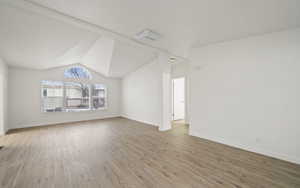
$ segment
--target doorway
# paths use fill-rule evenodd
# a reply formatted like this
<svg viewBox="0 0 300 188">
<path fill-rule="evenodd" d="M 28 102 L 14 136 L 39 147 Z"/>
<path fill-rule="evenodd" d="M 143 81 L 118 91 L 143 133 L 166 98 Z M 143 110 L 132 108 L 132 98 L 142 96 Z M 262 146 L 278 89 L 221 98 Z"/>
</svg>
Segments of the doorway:
<svg viewBox="0 0 300 188">
<path fill-rule="evenodd" d="M 176 128 L 176 130 L 172 130 L 180 134 L 188 134 L 189 128 L 189 106 L 190 100 L 189 93 L 190 95 L 189 88 L 189 72 L 190 68 L 188 62 L 183 62 L 174 63 L 165 67 L 162 76 L 162 86 L 163 84 L 162 101 L 162 122 L 159 127 L 159 131 L 166 131 L 171 129 Z M 179 131 L 182 129 L 184 131 Z"/>
<path fill-rule="evenodd" d="M 183 77 L 179 78 L 177 78 L 172 80 L 172 120 L 175 121 L 184 123 L 185 115 L 185 78 Z"/>
</svg>

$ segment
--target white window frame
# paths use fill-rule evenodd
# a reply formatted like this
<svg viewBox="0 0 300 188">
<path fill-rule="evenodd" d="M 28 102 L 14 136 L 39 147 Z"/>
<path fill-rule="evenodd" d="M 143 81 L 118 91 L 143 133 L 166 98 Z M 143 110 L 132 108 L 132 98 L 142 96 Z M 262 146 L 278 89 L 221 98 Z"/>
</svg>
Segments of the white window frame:
<svg viewBox="0 0 300 188">
<path fill-rule="evenodd" d="M 52 113 L 71 112 L 77 112 L 92 111 L 103 110 L 107 110 L 108 105 L 108 101 L 107 86 L 104 84 L 100 84 L 103 85 L 104 87 L 105 92 L 104 96 L 105 100 L 105 104 L 104 107 L 98 108 L 94 108 L 92 103 L 93 97 L 92 92 L 91 85 L 99 84 L 100 83 L 83 83 L 86 84 L 88 86 L 89 92 L 89 108 L 87 109 L 67 109 L 66 106 L 66 83 L 78 83 L 78 81 L 71 80 L 69 81 L 53 81 L 54 82 L 61 82 L 63 85 L 62 90 L 63 88 L 62 105 L 62 111 L 55 111 L 51 112 L 49 111 L 45 111 L 44 107 L 45 107 L 44 101 L 43 88 L 43 81 L 50 81 L 50 82 L 53 80 L 45 80 L 41 81 L 41 100 L 40 98 L 41 104 L 40 103 L 41 109 L 41 111 L 45 113 Z"/>
</svg>

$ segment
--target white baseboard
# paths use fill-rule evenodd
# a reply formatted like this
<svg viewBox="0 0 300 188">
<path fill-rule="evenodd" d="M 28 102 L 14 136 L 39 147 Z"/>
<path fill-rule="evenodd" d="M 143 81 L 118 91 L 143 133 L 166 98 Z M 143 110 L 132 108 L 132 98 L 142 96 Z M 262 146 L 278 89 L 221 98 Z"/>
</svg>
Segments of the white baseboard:
<svg viewBox="0 0 300 188">
<path fill-rule="evenodd" d="M 138 119 L 134 118 L 128 116 L 123 114 L 122 116 L 121 114 L 121 117 L 131 120 L 136 121 L 149 125 L 157 127 L 159 126 L 151 122 Z"/>
<path fill-rule="evenodd" d="M 166 131 L 171 130 L 171 128 L 159 128 L 159 131 Z"/>
<path fill-rule="evenodd" d="M 65 121 L 61 121 L 45 123 L 39 124 L 24 124 L 20 126 L 18 126 L 11 128 L 6 131 L 7 133 L 9 130 L 25 128 L 35 127 L 39 127 L 53 125 L 57 124 L 72 123 L 84 121 L 95 120 L 99 120 L 113 118 L 122 117 L 119 115 L 114 115 L 112 116 L 108 116 L 97 118 L 93 118 L 83 119 L 72 121 L 69 120 Z"/>
<path fill-rule="evenodd" d="M 261 148 L 254 148 L 250 146 L 247 146 L 243 144 L 239 143 L 233 143 L 227 140 L 222 139 L 218 138 L 215 138 L 202 135 L 198 132 L 190 129 L 189 131 L 189 135 L 205 139 L 222 144 L 248 151 L 260 154 L 274 158 L 290 162 L 298 164 L 300 164 L 300 158 L 298 158 L 294 156 L 290 156 L 276 152 L 269 151 Z"/>
</svg>

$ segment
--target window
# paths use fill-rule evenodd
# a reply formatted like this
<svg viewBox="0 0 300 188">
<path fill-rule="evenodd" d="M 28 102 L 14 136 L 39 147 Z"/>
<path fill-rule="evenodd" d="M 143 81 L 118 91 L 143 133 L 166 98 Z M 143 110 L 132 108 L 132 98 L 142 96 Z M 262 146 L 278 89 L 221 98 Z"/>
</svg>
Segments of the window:
<svg viewBox="0 0 300 188">
<path fill-rule="evenodd" d="M 102 84 L 85 84 L 91 82 L 90 80 L 92 77 L 88 70 L 82 67 L 78 66 L 74 66 L 69 68 L 64 71 L 64 77 L 68 79 L 68 82 L 52 81 L 42 81 L 41 85 L 42 93 L 42 112 L 63 112 L 89 110 L 105 109 L 107 106 L 107 99 L 106 86 Z"/>
<path fill-rule="evenodd" d="M 90 102 L 89 91 L 89 86 L 85 84 L 79 83 L 71 83 L 67 82 L 66 84 L 65 82 L 65 108 L 70 111 L 73 110 L 86 110 L 90 109 L 90 105 L 89 100 Z"/>
<path fill-rule="evenodd" d="M 106 89 L 104 85 L 100 84 L 93 84 L 92 87 L 92 106 L 94 109 L 98 109 L 105 108 L 106 106 Z"/>
<path fill-rule="evenodd" d="M 47 112 L 58 112 L 63 110 L 63 82 L 46 81 L 42 81 L 42 102 L 43 106 L 42 107 L 42 111 Z"/>
<path fill-rule="evenodd" d="M 78 66 L 73 66 L 75 67 L 71 67 L 65 70 L 64 75 L 65 78 L 80 79 L 91 79 L 91 75 L 88 70 L 82 67 Z"/>
<path fill-rule="evenodd" d="M 102 84 L 86 84 L 74 82 L 45 81 L 42 81 L 41 85 L 42 91 L 42 112 L 59 112 L 66 111 L 64 112 L 75 111 L 94 110 L 101 109 L 105 109 L 107 106 L 107 99 L 106 86 Z"/>
</svg>

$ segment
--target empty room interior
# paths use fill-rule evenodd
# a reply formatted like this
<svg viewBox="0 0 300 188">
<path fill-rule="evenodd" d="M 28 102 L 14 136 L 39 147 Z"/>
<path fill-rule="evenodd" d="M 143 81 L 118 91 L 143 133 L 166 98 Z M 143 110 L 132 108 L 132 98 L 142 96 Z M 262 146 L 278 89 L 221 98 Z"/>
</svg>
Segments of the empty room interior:
<svg viewBox="0 0 300 188">
<path fill-rule="evenodd" d="M 83 0 L 0 0 L 0 188 L 291 188 L 300 188 L 300 0 L 294 0 Z"/>
</svg>

